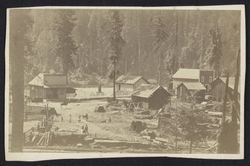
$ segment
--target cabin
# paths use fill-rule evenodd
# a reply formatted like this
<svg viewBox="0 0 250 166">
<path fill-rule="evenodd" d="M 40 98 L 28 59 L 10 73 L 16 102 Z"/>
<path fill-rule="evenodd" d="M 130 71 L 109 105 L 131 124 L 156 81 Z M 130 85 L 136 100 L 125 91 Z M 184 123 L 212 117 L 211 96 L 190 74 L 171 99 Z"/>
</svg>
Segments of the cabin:
<svg viewBox="0 0 250 166">
<path fill-rule="evenodd" d="M 172 87 L 176 94 L 177 87 L 182 83 L 192 83 L 199 82 L 203 84 L 206 88 L 206 89 L 208 92 L 211 88 L 210 84 L 213 82 L 214 78 L 214 70 L 196 69 L 180 68 L 172 77 Z"/>
<path fill-rule="evenodd" d="M 190 82 L 188 83 L 184 82 L 186 83 L 181 83 L 177 88 L 177 99 L 178 99 L 183 102 L 190 102 L 194 101 L 199 103 L 203 101 L 205 97 L 205 93 L 206 89 L 204 85 L 199 82 Z"/>
<path fill-rule="evenodd" d="M 142 84 L 149 84 L 149 83 L 144 77 L 140 76 L 125 75 L 121 75 L 121 76 L 117 78 L 116 83 L 116 90 L 119 91 L 134 91 L 139 88 Z"/>
<path fill-rule="evenodd" d="M 226 81 L 226 77 L 219 77 L 217 78 L 212 82 L 211 87 L 210 93 L 214 96 L 216 100 L 220 102 L 221 101 L 223 101 L 225 93 Z M 228 88 L 229 96 L 232 100 L 233 97 L 234 87 L 235 82 L 235 78 L 233 77 L 229 77 L 229 81 Z M 239 81 L 238 92 L 238 101 L 240 98 L 240 83 Z"/>
<path fill-rule="evenodd" d="M 156 85 L 158 86 L 150 86 L 145 89 L 141 89 L 134 93 L 133 93 L 131 97 L 133 102 L 138 103 L 142 103 L 143 108 L 155 110 L 157 110 L 161 108 L 165 105 L 169 103 L 170 101 L 171 94 L 163 87 L 161 86 Z"/>
<path fill-rule="evenodd" d="M 67 90 L 68 91 L 72 91 L 72 88 L 68 86 L 68 82 L 67 77 L 65 74 L 56 73 L 50 74 L 52 73 L 40 73 L 32 80 L 28 83 L 29 91 L 29 96 L 32 101 L 42 101 L 43 99 L 54 100 L 60 100 L 62 101 L 66 99 Z"/>
</svg>

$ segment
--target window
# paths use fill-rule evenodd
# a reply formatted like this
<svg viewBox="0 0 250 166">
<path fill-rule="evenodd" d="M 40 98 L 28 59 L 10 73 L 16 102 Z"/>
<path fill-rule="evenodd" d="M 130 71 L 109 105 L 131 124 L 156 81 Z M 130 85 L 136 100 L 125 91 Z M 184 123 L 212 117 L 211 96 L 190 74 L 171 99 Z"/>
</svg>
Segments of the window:
<svg viewBox="0 0 250 166">
<path fill-rule="evenodd" d="M 201 81 L 203 84 L 204 80 L 204 76 L 201 76 Z"/>
<path fill-rule="evenodd" d="M 211 76 L 209 76 L 209 82 L 210 84 L 213 80 L 213 77 Z"/>
</svg>

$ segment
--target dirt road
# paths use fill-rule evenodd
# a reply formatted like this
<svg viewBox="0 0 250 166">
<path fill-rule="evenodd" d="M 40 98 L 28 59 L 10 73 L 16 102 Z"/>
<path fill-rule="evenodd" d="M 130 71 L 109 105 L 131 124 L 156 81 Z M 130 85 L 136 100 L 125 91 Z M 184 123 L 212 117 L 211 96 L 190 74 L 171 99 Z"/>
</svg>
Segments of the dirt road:
<svg viewBox="0 0 250 166">
<path fill-rule="evenodd" d="M 117 140 L 138 141 L 144 141 L 136 132 L 130 130 L 130 125 L 133 119 L 133 114 L 128 112 L 120 111 L 108 111 L 104 113 L 100 113 L 94 112 L 95 108 L 99 105 L 104 105 L 108 103 L 106 101 L 96 100 L 91 101 L 87 101 L 80 103 L 70 103 L 66 106 L 62 106 L 58 111 L 63 117 L 63 122 L 61 122 L 61 117 L 55 118 L 55 125 L 62 129 L 75 131 L 76 130 L 80 131 L 81 127 L 86 124 L 88 125 L 89 134 L 94 137 L 101 138 L 113 139 Z M 82 119 L 81 117 L 81 122 L 79 122 L 79 115 L 85 115 L 88 114 L 88 120 Z M 111 122 L 107 121 L 111 118 Z M 71 123 L 70 120 L 70 115 L 71 117 Z"/>
</svg>

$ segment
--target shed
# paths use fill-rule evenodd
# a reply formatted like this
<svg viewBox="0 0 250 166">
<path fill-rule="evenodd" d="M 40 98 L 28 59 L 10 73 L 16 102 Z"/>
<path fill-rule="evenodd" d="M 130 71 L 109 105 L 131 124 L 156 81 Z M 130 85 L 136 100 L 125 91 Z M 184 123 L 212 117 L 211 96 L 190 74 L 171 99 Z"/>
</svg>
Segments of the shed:
<svg viewBox="0 0 250 166">
<path fill-rule="evenodd" d="M 208 90 L 210 90 L 210 85 L 214 79 L 214 72 L 213 70 L 201 69 L 194 69 L 184 68 L 180 68 L 172 77 L 173 89 L 176 90 L 179 85 L 183 82 L 191 83 L 194 82 L 199 82 L 203 84 L 206 88 Z"/>
<path fill-rule="evenodd" d="M 211 91 L 210 91 L 213 96 L 214 96 L 217 101 L 222 101 L 224 97 L 225 93 L 226 81 L 226 77 L 218 77 L 212 82 L 211 87 Z M 228 83 L 229 97 L 232 98 L 233 96 L 234 86 L 235 82 L 235 78 L 233 77 L 229 77 L 229 85 Z M 238 101 L 240 98 L 240 83 L 239 81 L 238 92 Z"/>
<path fill-rule="evenodd" d="M 132 95 L 131 97 L 133 102 L 139 103 L 143 103 L 142 104 L 144 108 L 156 110 L 161 108 L 165 105 L 169 103 L 171 95 L 164 87 L 160 86 L 151 86 L 145 89 L 139 90 L 133 94 Z"/>
<path fill-rule="evenodd" d="M 182 82 L 177 88 L 177 98 L 181 100 L 181 101 L 185 101 L 189 102 L 195 99 L 195 101 L 200 102 L 204 99 L 205 95 L 206 87 L 205 89 L 204 85 L 199 82 L 194 82 L 190 83 Z"/>
<path fill-rule="evenodd" d="M 121 76 L 117 78 L 116 83 L 116 89 L 119 91 L 125 90 L 126 91 L 133 91 L 135 90 L 143 84 L 149 84 L 149 83 L 143 76 L 139 76 L 125 75 L 121 75 Z"/>
<path fill-rule="evenodd" d="M 67 78 L 65 74 L 57 73 L 52 73 L 54 74 L 48 73 L 40 73 L 32 80 L 28 83 L 29 87 L 29 91 L 30 93 L 29 95 L 32 101 L 38 101 L 44 99 L 58 100 L 62 100 L 66 99 L 66 95 L 67 91 L 68 90 L 72 91 L 72 88 L 68 86 L 68 82 Z"/>
<path fill-rule="evenodd" d="M 176 90 L 179 85 L 183 82 L 199 82 L 200 78 L 200 73 L 199 69 L 192 69 L 184 68 L 180 68 L 172 77 L 173 89 Z"/>
</svg>

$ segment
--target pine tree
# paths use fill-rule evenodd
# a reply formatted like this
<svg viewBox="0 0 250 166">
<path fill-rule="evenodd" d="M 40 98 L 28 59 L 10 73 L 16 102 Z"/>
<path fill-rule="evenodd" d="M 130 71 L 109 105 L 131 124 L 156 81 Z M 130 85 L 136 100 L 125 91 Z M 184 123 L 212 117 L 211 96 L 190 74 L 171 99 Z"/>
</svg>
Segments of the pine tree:
<svg viewBox="0 0 250 166">
<path fill-rule="evenodd" d="M 211 53 L 209 61 L 210 64 L 216 72 L 216 75 L 219 76 L 221 71 L 221 67 L 220 67 L 222 55 L 222 46 L 221 33 L 218 26 L 216 26 L 213 30 L 212 28 L 209 32 L 211 37 L 212 46 L 211 44 Z"/>
<path fill-rule="evenodd" d="M 59 19 L 57 20 L 57 24 L 56 28 L 57 28 L 58 41 L 59 43 L 57 53 L 61 58 L 62 59 L 62 63 L 63 73 L 68 74 L 70 70 L 70 69 L 74 68 L 73 58 L 72 57 L 76 54 L 76 50 L 77 48 L 75 44 L 75 42 L 72 36 L 72 32 L 75 26 L 74 20 L 75 22 L 74 12 L 70 10 L 61 10 L 57 12 L 59 13 Z"/>
<path fill-rule="evenodd" d="M 115 83 L 117 71 L 116 66 L 120 57 L 121 57 L 122 53 L 122 47 L 124 46 L 125 42 L 122 36 L 123 24 L 123 22 L 120 14 L 119 11 L 115 10 L 111 12 L 110 22 L 110 26 L 108 32 L 109 37 L 108 37 L 110 44 L 110 60 L 112 61 L 113 67 L 112 77 L 113 79 L 113 97 L 114 101 L 116 99 L 115 88 Z"/>
<path fill-rule="evenodd" d="M 152 32 L 154 37 L 153 48 L 154 51 L 158 57 L 158 63 L 157 61 L 158 71 L 158 84 L 162 84 L 162 79 L 163 69 L 163 59 L 164 47 L 166 47 L 166 41 L 168 37 L 168 34 L 166 30 L 166 26 L 160 17 L 154 17 L 152 21 L 153 27 Z"/>
</svg>

